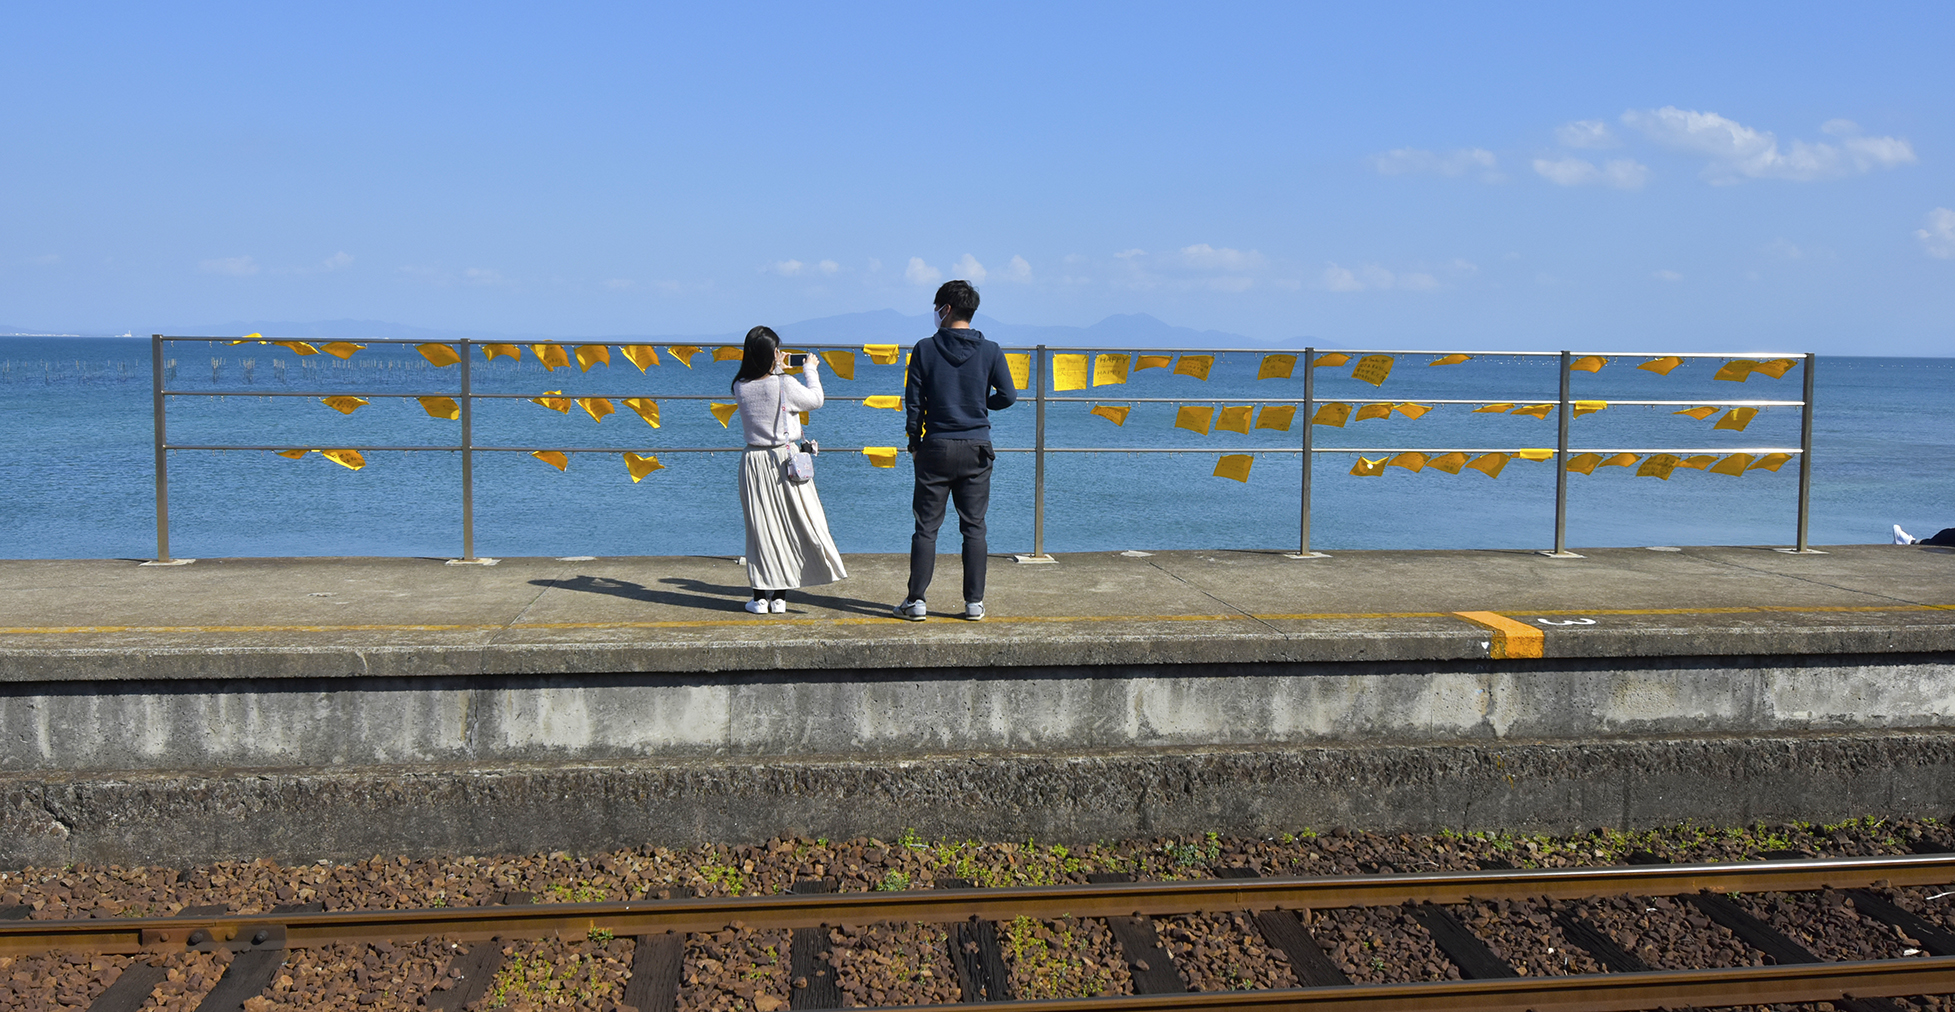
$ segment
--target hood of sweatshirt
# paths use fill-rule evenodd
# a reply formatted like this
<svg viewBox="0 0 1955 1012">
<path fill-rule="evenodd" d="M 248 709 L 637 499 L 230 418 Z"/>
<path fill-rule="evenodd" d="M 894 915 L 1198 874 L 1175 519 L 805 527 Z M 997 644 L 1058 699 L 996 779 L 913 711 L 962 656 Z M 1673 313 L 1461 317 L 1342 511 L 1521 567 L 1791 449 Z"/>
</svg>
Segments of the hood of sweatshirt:
<svg viewBox="0 0 1955 1012">
<path fill-rule="evenodd" d="M 966 328 L 947 328 L 941 328 L 933 335 L 938 351 L 947 362 L 954 367 L 960 366 L 976 353 L 984 340 L 982 333 L 976 329 Z"/>
</svg>

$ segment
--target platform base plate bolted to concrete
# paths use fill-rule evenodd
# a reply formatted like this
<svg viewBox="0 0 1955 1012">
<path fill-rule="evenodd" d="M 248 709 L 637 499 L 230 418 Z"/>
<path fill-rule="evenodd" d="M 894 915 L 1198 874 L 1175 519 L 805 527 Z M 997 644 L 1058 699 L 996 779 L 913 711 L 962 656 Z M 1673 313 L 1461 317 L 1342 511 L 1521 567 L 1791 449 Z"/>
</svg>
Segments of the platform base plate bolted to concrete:
<svg viewBox="0 0 1955 1012">
<path fill-rule="evenodd" d="M 171 559 L 169 560 L 152 560 L 139 563 L 140 566 L 160 566 L 164 567 L 188 565 L 197 561 L 196 559 Z"/>
<path fill-rule="evenodd" d="M 1556 559 L 1583 559 L 1587 557 L 1576 553 L 1564 551 L 1547 551 L 1546 550 L 1535 553 L 1544 557 Z"/>
<path fill-rule="evenodd" d="M 474 558 L 470 559 L 452 559 L 446 560 L 445 565 L 456 566 L 496 566 L 500 560 L 491 558 Z"/>
<path fill-rule="evenodd" d="M 1312 551 L 1307 553 L 1285 553 L 1284 558 L 1298 560 L 1324 558 L 1332 557 L 1327 553 Z"/>
<path fill-rule="evenodd" d="M 1048 554 L 1033 555 L 1029 554 L 1019 554 L 1011 556 L 1016 563 L 1031 564 L 1056 564 L 1057 560 Z"/>
<path fill-rule="evenodd" d="M 1813 555 L 1825 555 L 1830 553 L 1814 549 L 1776 548 L 1773 551 L 1784 554 Z"/>
</svg>

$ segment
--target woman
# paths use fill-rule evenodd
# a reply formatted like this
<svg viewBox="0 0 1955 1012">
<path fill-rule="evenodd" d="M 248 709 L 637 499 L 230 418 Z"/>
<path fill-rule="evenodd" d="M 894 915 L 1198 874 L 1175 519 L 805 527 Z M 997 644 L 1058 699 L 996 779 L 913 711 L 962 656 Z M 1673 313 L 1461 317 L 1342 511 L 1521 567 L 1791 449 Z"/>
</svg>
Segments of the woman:
<svg viewBox="0 0 1955 1012">
<path fill-rule="evenodd" d="M 798 413 L 820 408 L 824 402 L 816 355 L 806 356 L 806 385 L 784 376 L 785 360 L 776 333 L 763 325 L 747 332 L 741 368 L 731 385 L 743 426 L 746 448 L 741 460 L 739 486 L 746 527 L 746 559 L 753 599 L 745 607 L 751 614 L 784 613 L 786 589 L 827 584 L 848 577 L 835 546 L 813 481 L 797 484 L 787 481 L 785 466 L 803 432 Z"/>
</svg>

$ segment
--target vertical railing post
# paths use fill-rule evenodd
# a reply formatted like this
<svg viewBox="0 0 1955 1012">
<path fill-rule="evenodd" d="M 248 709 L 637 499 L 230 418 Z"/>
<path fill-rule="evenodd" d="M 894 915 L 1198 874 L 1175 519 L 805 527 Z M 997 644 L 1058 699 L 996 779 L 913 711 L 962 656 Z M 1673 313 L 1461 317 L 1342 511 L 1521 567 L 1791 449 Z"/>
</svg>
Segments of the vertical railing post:
<svg viewBox="0 0 1955 1012">
<path fill-rule="evenodd" d="M 1562 350 L 1559 356 L 1559 389 L 1557 451 L 1555 459 L 1556 477 L 1554 545 L 1552 554 L 1555 558 L 1568 556 L 1565 533 L 1566 529 L 1569 433 L 1571 414 L 1570 390 L 1571 368 L 1570 351 Z"/>
<path fill-rule="evenodd" d="M 1803 399 L 1801 418 L 1801 448 L 1798 487 L 1796 553 L 1809 552 L 1808 534 L 1813 436 L 1813 418 L 1816 354 L 1808 353 L 1804 360 Z"/>
<path fill-rule="evenodd" d="M 1303 390 L 1300 483 L 1300 524 L 1299 557 L 1312 558 L 1311 531 L 1312 484 L 1314 465 L 1314 427 L 1312 420 L 1314 413 L 1314 347 L 1306 347 L 1303 357 Z"/>
<path fill-rule="evenodd" d="M 154 471 L 155 479 L 155 505 L 157 532 L 157 563 L 171 562 L 169 539 L 167 457 L 165 416 L 163 339 L 161 334 L 152 334 L 152 378 Z"/>
<path fill-rule="evenodd" d="M 463 560 L 473 562 L 476 558 L 473 543 L 472 450 L 472 369 L 471 342 L 464 338 L 460 343 L 461 358 L 460 395 L 462 513 Z"/>
<path fill-rule="evenodd" d="M 1037 345 L 1035 353 L 1033 377 L 1036 389 L 1035 412 L 1035 475 L 1033 533 L 1034 537 L 1033 558 L 1043 559 L 1046 555 L 1043 543 L 1043 523 L 1044 519 L 1046 458 L 1045 448 L 1046 432 L 1046 345 Z"/>
</svg>

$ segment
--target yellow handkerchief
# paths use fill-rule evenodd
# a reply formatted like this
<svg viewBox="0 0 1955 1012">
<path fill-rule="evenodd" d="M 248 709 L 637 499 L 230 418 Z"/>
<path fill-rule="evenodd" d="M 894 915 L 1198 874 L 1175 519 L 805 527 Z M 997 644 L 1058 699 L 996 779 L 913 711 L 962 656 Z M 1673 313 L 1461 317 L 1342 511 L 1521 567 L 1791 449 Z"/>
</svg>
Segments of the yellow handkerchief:
<svg viewBox="0 0 1955 1012">
<path fill-rule="evenodd" d="M 319 353 L 319 349 L 307 342 L 293 340 L 295 341 L 280 341 L 268 342 L 274 346 L 283 347 L 294 352 L 301 357 L 313 355 Z"/>
<path fill-rule="evenodd" d="M 1634 465 L 1642 458 L 1636 454 L 1624 452 L 1612 456 L 1602 461 L 1600 466 L 1617 466 L 1626 467 Z"/>
<path fill-rule="evenodd" d="M 1488 404 L 1475 409 L 1473 413 L 1506 413 L 1514 408 L 1514 404 L 1510 402 Z"/>
<path fill-rule="evenodd" d="M 1137 356 L 1135 371 L 1157 368 L 1165 368 L 1170 366 L 1172 362 L 1172 355 L 1158 355 L 1142 354 Z"/>
<path fill-rule="evenodd" d="M 230 345 L 239 345 L 251 340 L 262 338 L 262 333 L 254 333 L 246 335 L 242 338 L 238 340 L 225 342 Z"/>
<path fill-rule="evenodd" d="M 1533 417 L 1540 419 L 1544 419 L 1556 409 L 1556 404 L 1537 404 L 1514 409 L 1510 414 Z"/>
<path fill-rule="evenodd" d="M 1469 468 L 1481 471 L 1491 478 L 1497 478 L 1511 458 L 1507 454 L 1495 452 L 1482 455 L 1465 465 Z"/>
<path fill-rule="evenodd" d="M 369 404 L 368 400 L 360 397 L 340 395 L 323 398 L 321 402 L 327 406 L 344 414 L 350 415 L 359 408 Z"/>
<path fill-rule="evenodd" d="M 1111 421 L 1118 426 L 1124 426 L 1124 422 L 1131 410 L 1130 406 L 1108 405 L 1096 405 L 1088 412 L 1095 416 L 1101 417 Z"/>
<path fill-rule="evenodd" d="M 1596 412 L 1607 409 L 1608 405 L 1606 401 L 1591 400 L 1573 402 L 1573 416 L 1577 418 Z"/>
<path fill-rule="evenodd" d="M 1329 402 L 1321 405 L 1312 420 L 1313 425 L 1327 425 L 1333 427 L 1344 427 L 1353 410 L 1349 404 L 1334 402 Z"/>
<path fill-rule="evenodd" d="M 1601 463 L 1602 458 L 1598 454 L 1590 453 L 1583 453 L 1571 457 L 1566 464 L 1566 471 L 1583 474 L 1591 474 L 1597 465 Z"/>
<path fill-rule="evenodd" d="M 1378 418 L 1389 418 L 1392 412 L 1392 405 L 1385 403 L 1374 403 L 1365 405 L 1359 408 L 1355 416 L 1357 420 L 1364 420 Z"/>
<path fill-rule="evenodd" d="M 1426 461 L 1426 466 L 1441 470 L 1450 474 L 1458 474 L 1467 461 L 1465 453 L 1455 451 L 1431 457 Z"/>
<path fill-rule="evenodd" d="M 1679 462 L 1679 458 L 1674 454 L 1661 453 L 1652 455 L 1646 459 L 1636 472 L 1636 476 L 1651 476 L 1667 481 L 1673 471 Z"/>
<path fill-rule="evenodd" d="M 1215 430 L 1232 431 L 1244 434 L 1249 432 L 1254 406 L 1244 405 L 1242 406 L 1225 406 L 1221 408 L 1214 425 Z"/>
<path fill-rule="evenodd" d="M 1388 465 L 1404 468 L 1416 473 L 1422 470 L 1429 462 L 1429 456 L 1423 452 L 1409 451 L 1394 456 L 1387 461 Z"/>
<path fill-rule="evenodd" d="M 289 450 L 276 451 L 276 455 L 289 459 L 302 459 L 309 451 L 305 449 L 287 449 Z"/>
<path fill-rule="evenodd" d="M 1791 455 L 1786 453 L 1769 453 L 1757 457 L 1745 470 L 1761 469 L 1776 472 L 1779 467 L 1791 459 Z"/>
<path fill-rule="evenodd" d="M 1572 360 L 1569 367 L 1571 371 L 1580 371 L 1592 373 L 1598 373 L 1606 364 L 1606 359 L 1601 356 L 1586 356 Z"/>
<path fill-rule="evenodd" d="M 1132 357 L 1125 354 L 1098 354 L 1094 360 L 1092 386 L 1123 384 L 1127 382 Z"/>
<path fill-rule="evenodd" d="M 1667 356 L 1652 359 L 1641 364 L 1637 368 L 1641 370 L 1649 371 L 1662 375 L 1666 375 L 1680 364 L 1683 359 L 1675 356 Z"/>
<path fill-rule="evenodd" d="M 610 365 L 610 357 L 608 345 L 580 345 L 576 350 L 576 359 L 581 371 L 587 372 L 593 365 L 598 364 Z"/>
<path fill-rule="evenodd" d="M 1383 474 L 1386 463 L 1385 458 L 1380 458 L 1375 460 L 1359 456 L 1349 474 L 1356 476 L 1379 476 Z"/>
<path fill-rule="evenodd" d="M 1740 476 L 1753 459 L 1752 455 L 1744 453 L 1737 453 L 1724 458 L 1708 469 L 1712 473 L 1734 476 Z"/>
<path fill-rule="evenodd" d="M 737 403 L 709 403 L 709 409 L 712 414 L 724 427 L 728 427 L 731 418 L 738 409 Z"/>
<path fill-rule="evenodd" d="M 691 369 L 691 359 L 700 353 L 701 349 L 696 346 L 668 346 L 667 352 L 681 364 Z"/>
<path fill-rule="evenodd" d="M 659 462 L 655 455 L 649 454 L 642 455 L 626 451 L 622 456 L 633 483 L 637 483 L 654 471 L 664 469 L 664 465 Z"/>
<path fill-rule="evenodd" d="M 1252 465 L 1252 456 L 1248 454 L 1228 454 L 1220 457 L 1212 475 L 1233 479 L 1245 484 L 1248 480 Z"/>
<path fill-rule="evenodd" d="M 1456 353 L 1447 355 L 1428 363 L 1429 366 L 1435 366 L 1460 364 L 1470 360 L 1471 356 L 1465 354 Z"/>
<path fill-rule="evenodd" d="M 547 371 L 552 371 L 558 367 L 569 367 L 569 358 L 564 348 L 560 345 L 549 343 L 531 344 L 530 349 Z"/>
<path fill-rule="evenodd" d="M 1332 366 L 1340 366 L 1346 364 L 1351 360 L 1348 354 L 1332 352 L 1316 356 L 1311 363 L 1313 367 Z"/>
<path fill-rule="evenodd" d="M 1719 458 L 1714 455 L 1694 455 L 1682 459 L 1677 466 L 1682 468 L 1704 470 Z"/>
<path fill-rule="evenodd" d="M 1021 391 L 1027 390 L 1030 386 L 1030 353 L 1007 353 L 1005 357 L 1015 389 Z"/>
<path fill-rule="evenodd" d="M 1429 406 L 1408 402 L 1394 405 L 1394 410 L 1406 418 L 1416 420 L 1433 409 Z"/>
<path fill-rule="evenodd" d="M 601 397 L 584 397 L 577 399 L 577 404 L 581 407 L 592 417 L 595 422 L 600 422 L 608 415 L 615 413 L 615 409 L 608 399 Z"/>
<path fill-rule="evenodd" d="M 899 451 L 897 447 L 863 447 L 862 452 L 873 466 L 880 468 L 893 468 Z"/>
<path fill-rule="evenodd" d="M 1258 373 L 1257 379 L 1280 378 L 1291 378 L 1298 357 L 1293 354 L 1268 354 L 1263 357 Z"/>
<path fill-rule="evenodd" d="M 1713 406 L 1703 406 L 1685 409 L 1673 412 L 1676 415 L 1684 415 L 1700 421 L 1716 413 L 1718 409 Z"/>
<path fill-rule="evenodd" d="M 330 342 L 320 347 L 321 351 L 343 360 L 350 359 L 352 355 L 358 351 L 363 349 L 367 346 L 348 342 Z"/>
<path fill-rule="evenodd" d="M 744 357 L 744 346 L 718 346 L 713 349 L 711 360 L 715 362 L 724 361 L 741 361 Z"/>
<path fill-rule="evenodd" d="M 1759 409 L 1752 407 L 1735 407 L 1730 410 L 1714 424 L 1713 429 L 1723 429 L 1743 431 L 1757 413 Z"/>
<path fill-rule="evenodd" d="M 1714 380 L 1742 382 L 1747 381 L 1752 371 L 1762 364 L 1756 361 L 1747 359 L 1735 359 L 1721 367 L 1713 376 Z"/>
<path fill-rule="evenodd" d="M 1386 355 L 1369 355 L 1362 358 L 1354 368 L 1352 377 L 1379 386 L 1386 380 L 1393 366 L 1394 357 Z"/>
<path fill-rule="evenodd" d="M 1173 373 L 1177 375 L 1186 375 L 1205 381 L 1213 364 L 1214 356 L 1205 354 L 1199 355 L 1191 355 L 1183 354 L 1174 366 Z"/>
<path fill-rule="evenodd" d="M 321 449 L 316 451 L 322 456 L 340 465 L 356 471 L 362 469 L 366 463 L 362 454 L 352 449 Z"/>
<path fill-rule="evenodd" d="M 899 346 L 894 344 L 864 344 L 863 351 L 875 364 L 895 364 L 899 350 Z"/>
<path fill-rule="evenodd" d="M 870 408 L 900 410 L 904 409 L 903 397 L 899 395 L 875 395 L 864 397 L 863 402 L 864 406 Z"/>
<path fill-rule="evenodd" d="M 1086 388 L 1089 384 L 1088 369 L 1088 356 L 1081 354 L 1056 354 L 1052 356 L 1053 374 L 1053 390 L 1058 391 L 1066 391 Z"/>
<path fill-rule="evenodd" d="M 1759 363 L 1752 368 L 1752 372 L 1765 374 L 1773 378 L 1782 378 L 1789 369 L 1794 366 L 1796 360 L 1788 358 L 1782 358 Z"/>
<path fill-rule="evenodd" d="M 460 360 L 460 354 L 450 345 L 435 343 L 425 343 L 417 346 L 417 350 L 428 362 L 437 367 L 444 367 L 457 364 Z"/>
<path fill-rule="evenodd" d="M 652 398 L 635 397 L 623 399 L 622 403 L 636 413 L 652 427 L 660 428 L 660 414 L 658 404 Z"/>
<path fill-rule="evenodd" d="M 530 399 L 530 402 L 567 415 L 573 404 L 572 399 L 559 396 L 543 396 Z M 545 395 L 558 395 L 563 394 L 561 390 L 545 391 Z"/>
<path fill-rule="evenodd" d="M 420 404 L 429 416 L 437 419 L 458 420 L 460 416 L 460 408 L 456 400 L 443 396 L 425 396 L 417 398 Z"/>
<path fill-rule="evenodd" d="M 645 372 L 648 367 L 657 363 L 657 348 L 652 345 L 622 345 L 620 351 L 628 361 L 640 369 L 641 373 Z"/>
<path fill-rule="evenodd" d="M 560 471 L 566 471 L 568 458 L 564 452 L 547 450 L 531 452 L 531 456 L 556 468 Z"/>
<path fill-rule="evenodd" d="M 1268 405 L 1259 410 L 1255 426 L 1259 429 L 1273 429 L 1287 432 L 1292 426 L 1296 410 L 1296 405 Z"/>
<path fill-rule="evenodd" d="M 1186 429 L 1205 435 L 1210 433 L 1213 408 L 1205 405 L 1187 405 L 1179 408 L 1174 427 Z"/>
<path fill-rule="evenodd" d="M 1525 460 L 1534 461 L 1545 461 L 1555 456 L 1556 450 L 1545 448 L 1524 448 L 1516 451 L 1515 456 Z"/>
<path fill-rule="evenodd" d="M 838 378 L 853 381 L 855 373 L 855 354 L 852 350 L 841 349 L 821 352 L 820 357 Z"/>
<path fill-rule="evenodd" d="M 508 357 L 514 360 L 520 361 L 521 355 L 520 347 L 514 344 L 485 344 L 480 346 L 485 356 L 485 361 L 492 361 L 498 357 Z"/>
</svg>

